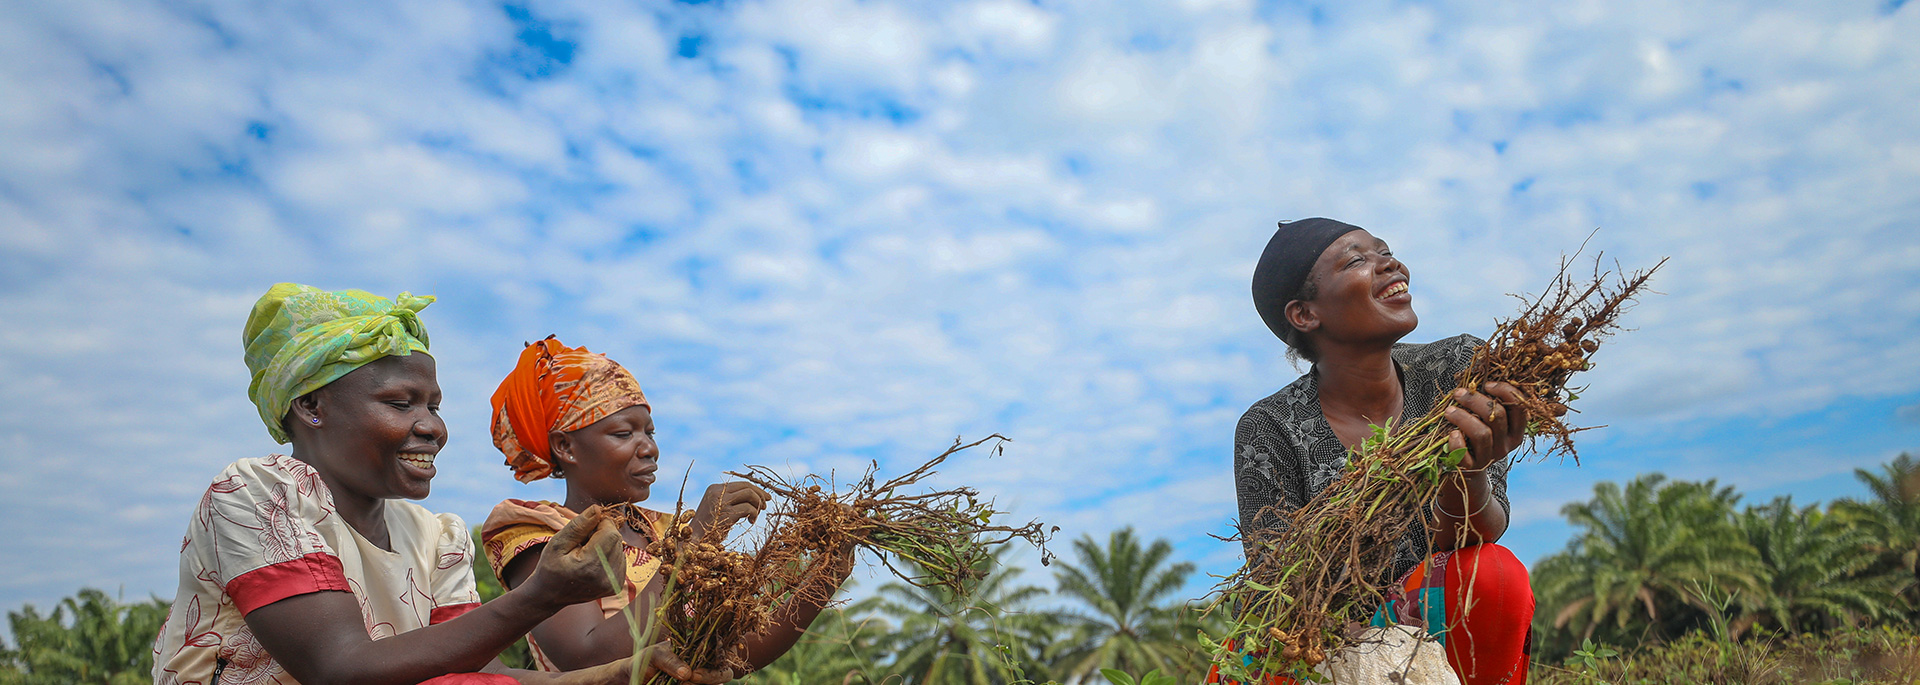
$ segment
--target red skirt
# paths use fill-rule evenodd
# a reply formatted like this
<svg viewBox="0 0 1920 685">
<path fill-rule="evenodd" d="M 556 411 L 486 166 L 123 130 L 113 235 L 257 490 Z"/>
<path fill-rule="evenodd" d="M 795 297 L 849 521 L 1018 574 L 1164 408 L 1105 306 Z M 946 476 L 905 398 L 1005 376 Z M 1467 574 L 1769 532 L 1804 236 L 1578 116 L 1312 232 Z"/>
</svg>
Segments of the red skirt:
<svg viewBox="0 0 1920 685">
<path fill-rule="evenodd" d="M 1495 544 L 1482 544 L 1450 552 L 1438 552 L 1400 579 L 1400 594 L 1390 597 L 1373 618 L 1372 625 L 1400 624 L 1421 626 L 1444 646 L 1449 664 L 1465 685 L 1525 685 L 1527 677 L 1534 599 L 1526 569 L 1508 549 Z M 1295 679 L 1282 675 L 1261 675 L 1263 685 L 1299 685 Z M 1217 667 L 1211 669 L 1205 682 L 1211 684 L 1239 683 L 1222 677 Z"/>
</svg>

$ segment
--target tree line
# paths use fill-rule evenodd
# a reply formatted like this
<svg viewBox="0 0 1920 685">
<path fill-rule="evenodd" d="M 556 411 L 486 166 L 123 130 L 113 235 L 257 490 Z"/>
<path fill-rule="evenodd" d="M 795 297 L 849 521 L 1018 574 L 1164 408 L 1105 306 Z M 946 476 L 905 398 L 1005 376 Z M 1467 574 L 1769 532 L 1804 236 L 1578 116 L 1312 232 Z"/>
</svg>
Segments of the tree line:
<svg viewBox="0 0 1920 685">
<path fill-rule="evenodd" d="M 1671 481 L 1658 474 L 1643 475 L 1622 486 L 1607 482 L 1596 485 L 1592 500 L 1567 505 L 1562 512 L 1577 531 L 1565 550 L 1543 559 L 1531 569 L 1538 604 L 1534 621 L 1536 658 L 1561 659 L 1588 642 L 1628 647 L 1669 642 L 1696 631 L 1734 642 L 1762 633 L 1775 635 L 1816 634 L 1843 628 L 1889 626 L 1912 630 L 1920 621 L 1920 463 L 1903 453 L 1877 470 L 1857 469 L 1854 476 L 1867 488 L 1867 497 L 1839 499 L 1826 505 L 1796 505 L 1789 496 L 1743 507 L 1735 489 L 1714 482 Z"/>
<path fill-rule="evenodd" d="M 1729 644 L 1770 636 L 1812 635 L 1878 626 L 1911 632 L 1920 624 L 1920 464 L 1906 453 L 1874 470 L 1856 470 L 1867 496 L 1801 506 L 1786 498 L 1742 506 L 1740 495 L 1730 486 L 1643 475 L 1626 484 L 1599 483 L 1589 501 L 1568 504 L 1562 512 L 1577 531 L 1564 550 L 1533 564 L 1535 662 L 1555 664 L 1592 660 L 1598 645 L 1630 650 L 1705 638 Z M 789 655 L 740 682 L 767 685 L 888 682 L 903 685 L 985 685 L 1023 682 L 1099 682 L 1103 668 L 1138 675 L 1157 670 L 1181 683 L 1199 682 L 1206 668 L 1194 634 L 1219 618 L 1198 612 L 1198 602 L 1178 596 L 1196 571 L 1193 563 L 1176 560 L 1170 542 L 1141 540 L 1130 528 L 1113 532 L 1103 541 L 1084 535 L 1052 572 L 1051 587 L 1026 583 L 1025 571 L 998 558 L 982 582 L 964 594 L 886 582 L 864 599 L 827 611 Z M 85 588 L 44 614 L 31 605 L 9 612 L 10 639 L 0 647 L 0 685 L 55 683 L 149 683 L 151 643 L 168 610 L 164 599 L 129 602 Z M 499 585 L 482 563 L 474 569 L 484 600 L 499 595 Z M 527 664 L 524 642 L 502 657 L 510 663 Z"/>
</svg>

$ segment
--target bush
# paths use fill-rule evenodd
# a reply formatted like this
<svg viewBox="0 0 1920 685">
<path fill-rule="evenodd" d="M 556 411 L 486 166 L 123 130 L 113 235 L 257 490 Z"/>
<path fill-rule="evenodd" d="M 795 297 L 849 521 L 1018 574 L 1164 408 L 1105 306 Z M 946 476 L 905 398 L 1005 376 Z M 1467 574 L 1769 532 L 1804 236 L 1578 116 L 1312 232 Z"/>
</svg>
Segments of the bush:
<svg viewBox="0 0 1920 685">
<path fill-rule="evenodd" d="M 128 604 L 90 587 L 60 602 L 50 615 L 42 616 L 31 604 L 8 614 L 14 648 L 0 650 L 0 685 L 78 684 L 125 685 L 151 682 L 153 642 L 170 609 L 166 602 L 158 599 Z"/>
<path fill-rule="evenodd" d="M 1671 642 L 1622 655 L 1607 655 L 1608 650 L 1588 646 L 1559 666 L 1535 663 L 1529 681 L 1538 685 L 1608 684 L 1613 685 L 1792 685 L 1814 684 L 1851 685 L 1920 683 L 1920 636 L 1903 628 L 1884 627 L 1873 629 L 1846 629 L 1823 635 L 1801 634 L 1782 636 L 1763 634 L 1740 641 L 1721 641 L 1697 632 Z"/>
</svg>

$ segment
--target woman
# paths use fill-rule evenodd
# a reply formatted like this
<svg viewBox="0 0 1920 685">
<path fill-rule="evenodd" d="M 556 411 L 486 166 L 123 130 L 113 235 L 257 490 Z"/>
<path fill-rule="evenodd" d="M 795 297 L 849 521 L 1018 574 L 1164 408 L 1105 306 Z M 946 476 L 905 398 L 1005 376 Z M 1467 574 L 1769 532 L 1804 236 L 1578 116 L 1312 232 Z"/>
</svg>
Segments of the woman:
<svg viewBox="0 0 1920 685">
<path fill-rule="evenodd" d="M 566 482 L 565 504 L 509 499 L 496 506 L 481 529 L 488 561 L 509 589 L 538 577 L 534 570 L 562 524 L 577 512 L 595 507 L 620 512 L 625 523 L 620 530 L 628 565 L 625 588 L 612 596 L 563 609 L 533 629 L 528 640 L 538 666 L 545 670 L 592 667 L 632 653 L 631 633 L 622 609 L 632 603 L 636 616 L 649 616 L 665 585 L 660 560 L 645 552 L 646 545 L 665 533 L 669 515 L 636 506 L 649 498 L 659 465 L 650 405 L 631 374 L 614 360 L 550 338 L 528 345 L 494 396 L 493 432 L 495 443 L 521 483 L 552 476 Z M 745 482 L 711 485 L 689 521 L 697 535 L 711 525 L 730 526 L 741 519 L 755 520 L 770 498 L 767 493 Z M 775 614 L 784 618 L 749 640 L 744 658 L 756 671 L 789 650 L 824 607 L 812 602 Z M 851 550 L 830 562 L 840 582 L 851 572 Z"/>
<path fill-rule="evenodd" d="M 1280 522 L 1272 513 L 1300 507 L 1342 474 L 1349 454 L 1378 425 L 1404 426 L 1446 401 L 1450 448 L 1465 448 L 1468 456 L 1444 479 L 1425 526 L 1414 525 L 1399 539 L 1392 568 L 1383 570 L 1402 592 L 1379 609 L 1372 622 L 1422 625 L 1444 644 L 1449 662 L 1465 684 L 1525 683 L 1533 599 L 1524 566 L 1497 542 L 1507 527 L 1506 456 L 1524 441 L 1527 417 L 1514 387 L 1494 382 L 1476 392 L 1454 388 L 1454 380 L 1482 341 L 1466 334 L 1426 344 L 1399 344 L 1416 326 L 1408 267 L 1395 258 L 1385 242 L 1357 227 L 1326 218 L 1281 223 L 1256 266 L 1252 288 L 1256 308 L 1270 329 L 1288 345 L 1290 355 L 1313 363 L 1310 371 L 1280 391 L 1254 404 L 1239 421 L 1235 442 L 1235 466 L 1240 516 L 1255 531 L 1270 531 Z"/>
<path fill-rule="evenodd" d="M 429 495 L 435 457 L 447 439 L 435 366 L 418 313 L 433 300 L 403 293 L 394 302 L 355 290 L 331 292 L 283 282 L 257 302 L 245 327 L 246 362 L 253 375 L 249 395 L 275 441 L 292 444 L 291 455 L 242 459 L 225 468 L 200 501 L 182 543 L 179 591 L 155 647 L 155 683 L 330 683 L 379 684 L 626 683 L 631 660 L 591 671 L 557 674 L 503 669 L 494 657 L 526 631 L 561 608 L 611 593 L 595 553 L 613 546 L 617 518 L 592 509 L 560 531 L 527 582 L 493 602 L 480 605 L 472 575 L 470 534 L 458 516 L 431 513 L 407 501 Z M 706 683 L 725 682 L 731 673 L 696 672 L 660 648 L 643 667 Z"/>
</svg>

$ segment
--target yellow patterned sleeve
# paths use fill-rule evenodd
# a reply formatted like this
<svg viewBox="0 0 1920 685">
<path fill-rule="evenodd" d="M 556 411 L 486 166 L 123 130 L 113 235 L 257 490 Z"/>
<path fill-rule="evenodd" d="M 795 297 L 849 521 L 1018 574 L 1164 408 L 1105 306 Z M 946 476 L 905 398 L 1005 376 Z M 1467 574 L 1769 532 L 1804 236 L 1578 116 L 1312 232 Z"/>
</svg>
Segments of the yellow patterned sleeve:
<svg viewBox="0 0 1920 685">
<path fill-rule="evenodd" d="M 530 548 L 548 542 L 557 531 L 540 525 L 528 523 L 509 526 L 493 532 L 485 541 L 485 552 L 488 562 L 497 576 L 504 578 L 503 573 L 504 569 L 516 556 Z"/>
</svg>

